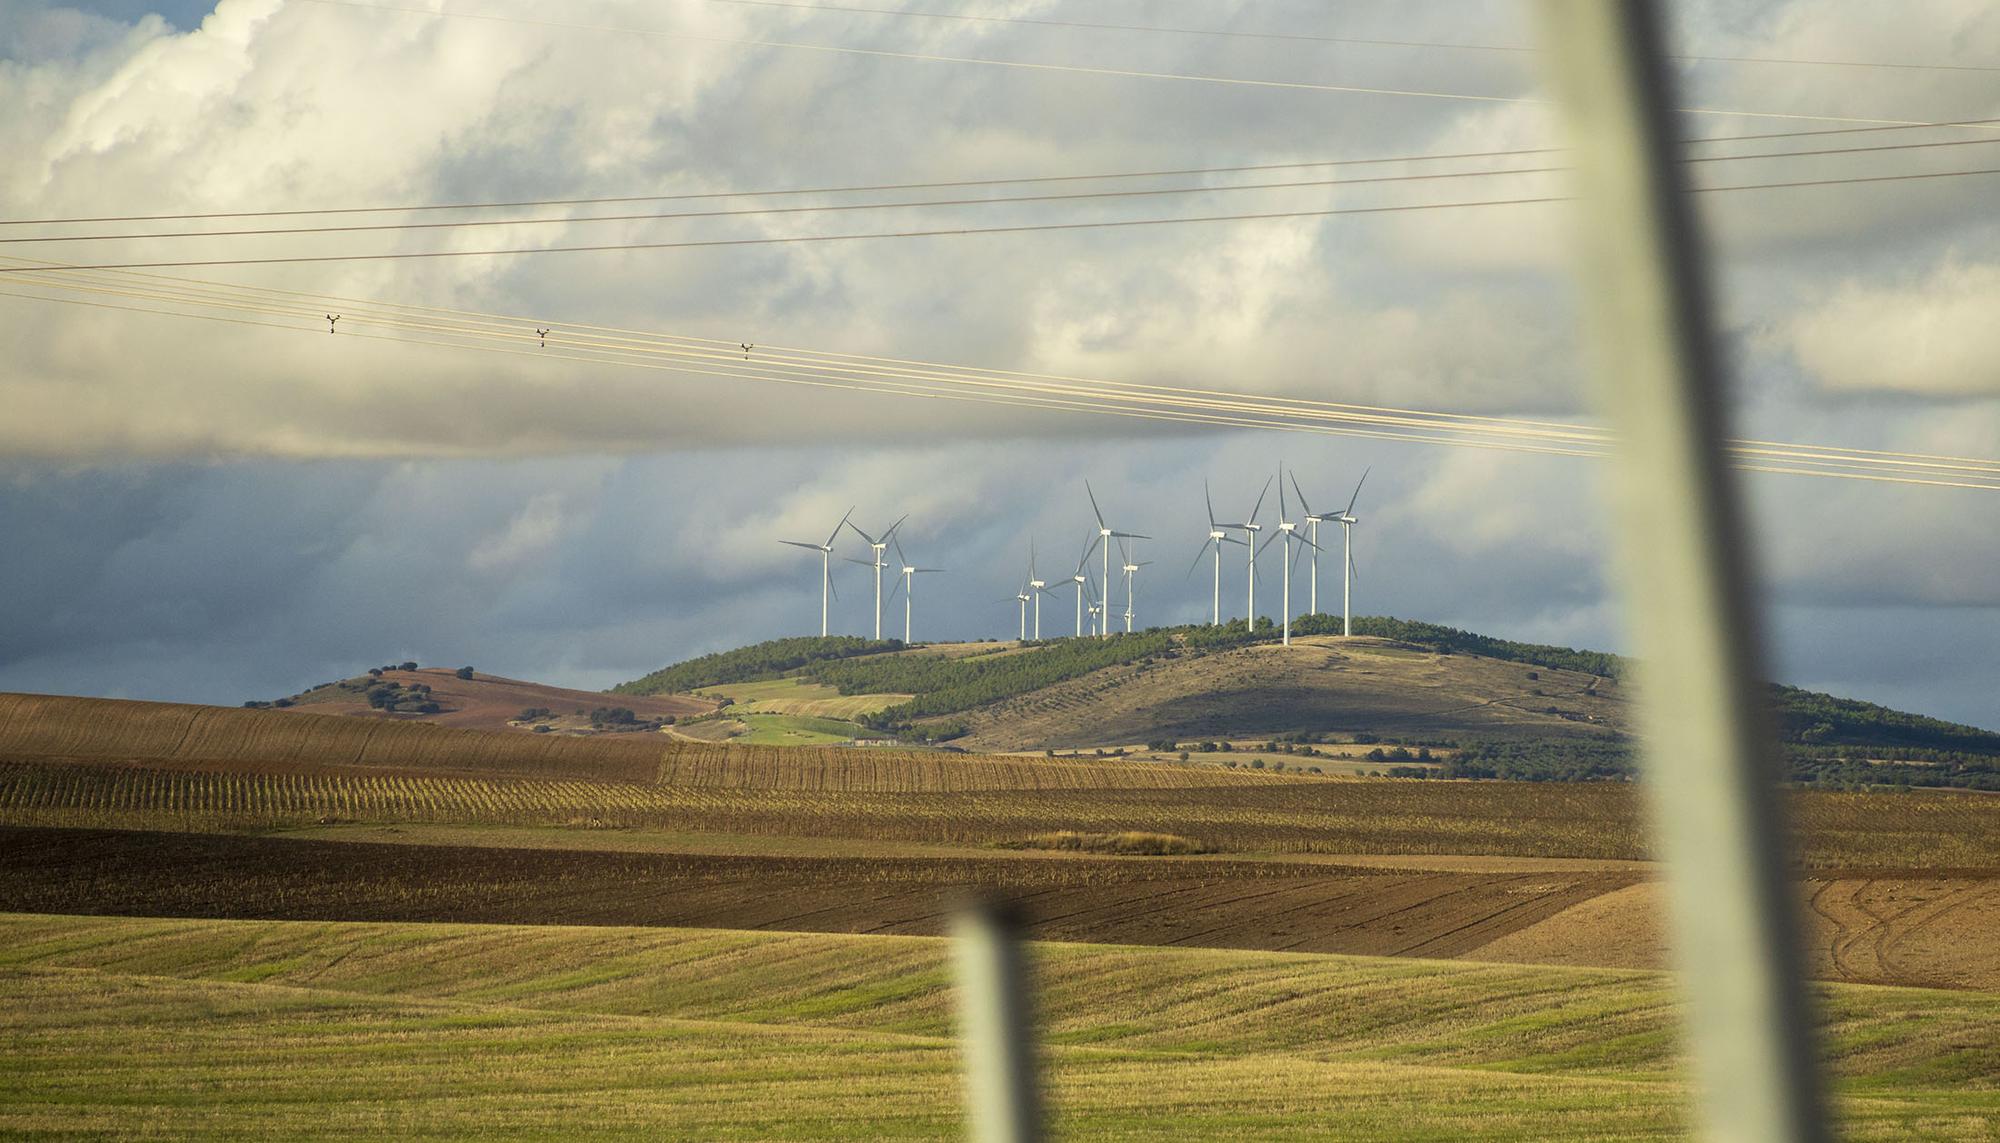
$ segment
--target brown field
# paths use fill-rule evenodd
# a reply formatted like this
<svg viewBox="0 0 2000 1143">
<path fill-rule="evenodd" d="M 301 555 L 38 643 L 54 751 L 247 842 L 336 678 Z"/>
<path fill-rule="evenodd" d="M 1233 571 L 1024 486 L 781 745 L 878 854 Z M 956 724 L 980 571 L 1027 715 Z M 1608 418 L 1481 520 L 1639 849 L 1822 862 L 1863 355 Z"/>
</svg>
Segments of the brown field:
<svg viewBox="0 0 2000 1143">
<path fill-rule="evenodd" d="M 684 742 L 653 734 L 581 738 L 559 735 L 500 734 L 408 722 L 178 704 L 0 693 L 0 760 L 95 759 L 272 772 L 310 772 L 328 766 L 385 770 L 401 775 L 478 774 L 727 787 L 872 790 L 1038 789 L 1142 784 L 1161 787 L 1266 783 L 1281 779 L 1203 768 L 1144 763 L 973 757 L 936 752 L 797 747 L 778 748 Z"/>
<path fill-rule="evenodd" d="M 1587 735 L 1629 730 L 1627 704 L 1613 680 L 1471 656 L 1440 655 L 1378 640 L 1307 637 L 1289 647 L 1263 644 L 1196 656 L 1109 668 L 978 710 L 963 718 L 972 731 L 958 743 L 978 752 L 1087 747 L 1170 737 L 1185 740 L 1274 734 L 1296 729 L 1348 728 L 1407 738 L 1475 733 L 1490 736 L 1519 732 Z M 1577 717 L 1578 721 L 1547 713 L 1549 706 Z"/>
<path fill-rule="evenodd" d="M 710 712 L 717 704 L 697 697 L 683 695 L 627 696 L 575 690 L 479 673 L 470 680 L 459 680 L 452 668 L 425 668 L 415 671 L 385 670 L 381 680 L 407 686 L 419 683 L 431 686 L 431 697 L 444 708 L 435 714 L 387 713 L 372 708 L 363 700 L 318 699 L 310 694 L 284 711 L 366 717 L 397 721 L 423 722 L 447 727 L 532 733 L 532 725 L 517 725 L 514 720 L 526 708 L 547 708 L 556 716 L 545 720 L 563 729 L 589 732 L 587 712 L 600 707 L 630 708 L 639 718 L 682 717 Z"/>
<path fill-rule="evenodd" d="M 1447 958 L 1577 966 L 1656 968 L 1665 962 L 1657 885 L 1633 869 L 1450 872 L 1317 863 L 1148 856 L 756 856 L 312 840 L 298 838 L 0 827 L 0 911 L 179 917 L 632 925 L 903 935 L 941 935 L 956 902 L 973 890 L 1019 903 L 1036 937 L 1053 941 Z M 1999 990 L 2000 884 L 1988 877 L 1855 876 L 1807 879 L 1800 889 L 1811 907 L 1804 933 L 1814 976 L 1831 981 Z"/>
</svg>

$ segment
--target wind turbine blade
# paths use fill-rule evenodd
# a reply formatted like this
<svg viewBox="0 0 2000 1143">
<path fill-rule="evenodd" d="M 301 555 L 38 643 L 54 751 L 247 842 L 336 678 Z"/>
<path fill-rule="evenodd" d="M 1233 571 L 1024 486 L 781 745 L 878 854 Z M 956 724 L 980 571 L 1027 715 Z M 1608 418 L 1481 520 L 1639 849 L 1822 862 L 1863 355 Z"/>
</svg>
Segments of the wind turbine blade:
<svg viewBox="0 0 2000 1143">
<path fill-rule="evenodd" d="M 1284 521 L 1290 518 L 1286 498 L 1283 477 L 1284 468 L 1281 461 L 1279 468 L 1278 484 L 1280 496 L 1280 521 Z"/>
<path fill-rule="evenodd" d="M 1080 574 L 1085 570 L 1085 566 L 1091 555 L 1095 553 L 1098 547 L 1102 542 L 1103 538 L 1101 534 L 1092 537 L 1092 538 L 1080 557 L 1075 574 Z"/>
<path fill-rule="evenodd" d="M 1034 542 L 1031 537 L 1030 570 L 1029 581 L 1039 578 L 1036 572 L 1036 550 Z"/>
<path fill-rule="evenodd" d="M 1294 550 L 1292 555 L 1291 566 L 1294 573 L 1296 572 L 1297 564 L 1304 554 L 1306 547 L 1311 546 L 1307 540 L 1302 536 L 1294 536 L 1300 543 L 1300 547 Z"/>
<path fill-rule="evenodd" d="M 1284 535 L 1282 531 L 1274 530 L 1263 542 L 1256 550 L 1256 555 L 1260 557 L 1267 548 L 1274 542 Z"/>
<path fill-rule="evenodd" d="M 899 575 L 895 577 L 895 581 L 891 591 L 884 601 L 885 605 L 894 601 L 898 594 L 902 589 L 905 577 Z"/>
<path fill-rule="evenodd" d="M 1117 532 L 1113 532 L 1112 536 L 1127 539 L 1149 540 L 1153 538 L 1147 535 L 1130 533 Z"/>
<path fill-rule="evenodd" d="M 876 542 L 874 538 L 854 524 L 849 520 L 846 526 L 858 535 L 866 542 L 872 546 Z"/>
<path fill-rule="evenodd" d="M 811 550 L 818 551 L 824 550 L 821 546 L 805 542 L 785 540 L 778 540 L 782 544 L 799 547 Z"/>
<path fill-rule="evenodd" d="M 844 561 L 871 568 L 879 566 L 872 562 L 856 559 L 849 557 L 843 557 Z"/>
<path fill-rule="evenodd" d="M 1207 479 L 1204 478 L 1204 493 L 1209 523 L 1211 531 L 1218 530 L 1212 503 L 1212 493 Z"/>
<path fill-rule="evenodd" d="M 1208 554 L 1215 541 L 1211 539 L 1202 545 L 1184 577 L 1184 581 L 1191 578 L 1194 572 L 1200 565 Z"/>
<path fill-rule="evenodd" d="M 831 596 L 835 601 L 839 598 L 834 578 L 831 573 L 830 564 L 825 570 L 826 586 Z"/>
<path fill-rule="evenodd" d="M 1352 578 L 1358 581 L 1359 577 L 1358 570 L 1352 555 L 1350 551 L 1349 558 L 1349 571 Z"/>
<path fill-rule="evenodd" d="M 1094 497 L 1094 492 L 1087 479 L 1086 484 L 1086 490 L 1093 508 L 1093 512 L 1098 522 L 1100 529 L 1106 527 L 1099 507 Z"/>
<path fill-rule="evenodd" d="M 1359 492 L 1373 466 L 1364 469 L 1363 475 L 1358 482 L 1346 510 L 1345 514 L 1351 515 L 1358 499 Z"/>
<path fill-rule="evenodd" d="M 1290 477 L 1294 491 L 1300 501 L 1303 512 L 1309 517 L 1314 514 L 1301 489 L 1296 478 L 1296 471 L 1292 470 Z"/>
<path fill-rule="evenodd" d="M 891 542 L 897 554 L 899 567 L 908 566 L 907 559 L 900 547 L 900 542 L 892 537 Z"/>
<path fill-rule="evenodd" d="M 903 523 L 908 519 L 908 514 L 906 514 L 897 520 L 884 534 L 882 542 L 886 542 L 890 540 Z"/>
<path fill-rule="evenodd" d="M 1248 546 L 1248 541 L 1231 536 L 1224 535 L 1218 538 L 1217 542 L 1235 544 L 1241 546 Z"/>
<path fill-rule="evenodd" d="M 948 569 L 927 567 L 919 567 L 912 570 L 916 573 L 941 573 Z"/>
<path fill-rule="evenodd" d="M 1254 523 L 1257 519 L 1262 504 L 1268 493 L 1271 481 L 1268 477 L 1266 484 L 1260 492 L 1252 512 L 1247 518 L 1246 523 Z"/>
<path fill-rule="evenodd" d="M 842 528 L 846 526 L 856 508 L 852 505 L 840 522 L 830 533 L 822 548 L 830 547 Z"/>
</svg>

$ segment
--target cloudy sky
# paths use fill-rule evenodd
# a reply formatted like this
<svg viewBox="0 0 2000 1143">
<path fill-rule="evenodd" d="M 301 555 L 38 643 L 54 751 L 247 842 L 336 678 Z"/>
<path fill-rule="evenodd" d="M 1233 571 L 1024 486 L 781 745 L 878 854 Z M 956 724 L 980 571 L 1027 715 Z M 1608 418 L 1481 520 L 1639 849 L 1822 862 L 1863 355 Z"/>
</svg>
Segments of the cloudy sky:
<svg viewBox="0 0 2000 1143">
<path fill-rule="evenodd" d="M 1203 479 L 1226 517 L 1243 512 L 1279 462 L 1294 466 L 1314 503 L 1343 501 L 1365 467 L 1356 607 L 1513 637 L 1617 649 L 1625 642 L 1606 571 L 1596 461 L 1314 435 L 1264 433 L 855 393 L 348 337 L 285 316 L 254 326 L 72 304 L 145 302 L 36 287 L 0 279 L 0 688 L 235 703 L 406 658 L 599 688 L 691 654 L 817 628 L 816 561 L 777 539 L 819 540 L 851 504 L 871 530 L 905 514 L 909 556 L 950 570 L 918 582 L 919 638 L 1010 636 L 1031 540 L 1049 578 L 1066 577 L 1086 536 L 1088 479 L 1116 525 L 1144 533 L 1140 623 L 1205 617 L 1207 576 L 1184 576 L 1204 533 Z M 715 0 L 449 0 L 373 6 L 301 0 L 10 2 L 0 9 L 0 220 L 290 210 L 997 179 L 1534 148 L 1559 141 L 1528 54 L 900 17 Z M 1586 417 L 1559 204 L 942 238 L 201 268 L 163 273 L 325 295 L 923 361 L 1501 416 Z M 1759 438 L 1978 457 L 2000 456 L 2000 179 L 1980 176 L 1704 195 L 1741 431 Z M 2000 493 L 1753 474 L 1745 478 L 1778 675 L 1789 682 L 2000 728 Z M 1692 55 L 1950 64 L 1921 70 L 1684 61 L 1682 98 L 1690 113 L 1690 136 L 1839 127 L 1789 115 L 1932 122 L 2000 118 L 2000 13 L 1980 0 L 1676 4 L 1678 49 Z M 11 244 L 0 256 L 68 262 L 197 260 L 652 242 L 1323 209 L 1562 193 L 1554 174 L 1272 190 L 1164 199 L 426 231 Z M 1365 39 L 1525 45 L 1532 29 L 1514 4 L 992 2 L 980 14 Z M 1714 182 L 1784 181 L 2000 167 L 1996 143 L 1716 165 Z M 1503 97 L 1498 101 L 1375 95 L 999 67 L 768 46 L 773 41 L 1095 68 Z M 866 569 L 840 564 L 836 627 L 865 634 L 872 602 Z M 1827 146 L 1981 137 L 1963 131 L 1837 136 Z M 5 227 L 8 236 L 181 226 Z M 1242 568 L 1228 567 L 1224 599 L 1242 613 Z M 1048 600 L 1044 628 L 1063 629 L 1069 602 Z"/>
</svg>

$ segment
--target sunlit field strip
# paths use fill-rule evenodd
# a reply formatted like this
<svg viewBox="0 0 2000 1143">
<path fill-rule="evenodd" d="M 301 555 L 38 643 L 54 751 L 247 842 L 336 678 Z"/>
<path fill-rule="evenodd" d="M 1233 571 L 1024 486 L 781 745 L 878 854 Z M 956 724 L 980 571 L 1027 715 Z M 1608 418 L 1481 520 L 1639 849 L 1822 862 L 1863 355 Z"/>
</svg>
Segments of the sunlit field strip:
<svg viewBox="0 0 2000 1143">
<path fill-rule="evenodd" d="M 566 1136 L 913 1137 L 955 1133 L 959 1102 L 948 949 L 942 940 L 691 930 L 153 920 L 0 916 L 0 1017 L 13 1063 L 0 1078 L 0 1130 L 119 1131 L 140 1113 L 153 1128 L 180 1137 L 384 1133 Z M 1058 1128 L 1067 1136 L 1161 1137 L 1195 1127 L 1207 1137 L 1624 1138 L 1679 1134 L 1683 1101 L 1669 984 L 1661 974 L 1365 958 L 1080 945 L 1036 945 L 1034 971 Z M 1975 993 L 1823 985 L 1820 1010 L 1845 1133 L 1854 1138 L 1988 1139 L 2000 1111 L 1993 1055 L 1969 1052 L 2000 1018 L 2000 997 Z"/>
</svg>

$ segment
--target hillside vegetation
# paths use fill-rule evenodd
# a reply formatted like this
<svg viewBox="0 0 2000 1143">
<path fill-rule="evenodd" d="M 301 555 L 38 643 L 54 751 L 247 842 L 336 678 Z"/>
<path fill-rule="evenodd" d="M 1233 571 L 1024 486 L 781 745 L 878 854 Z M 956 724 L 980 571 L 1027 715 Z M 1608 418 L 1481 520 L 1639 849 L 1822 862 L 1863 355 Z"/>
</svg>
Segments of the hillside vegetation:
<svg viewBox="0 0 2000 1143">
<path fill-rule="evenodd" d="M 124 1133 L 141 1103 L 154 1130 L 179 1138 L 270 1137 L 434 1136 L 625 1138 L 940 1138 L 963 1130 L 948 945 L 929 939 L 685 931 L 0 917 L 11 970 L 1 976 L 11 1063 L 0 1083 L 0 1125 L 12 1132 L 68 1136 Z M 1636 1138 L 1683 1130 L 1689 1091 L 1678 1059 L 1670 984 L 1657 974 L 1191 950 L 1038 945 L 1033 962 L 1053 1130 L 1068 1138 L 1500 1138 Z M 1843 1138 L 1990 1139 L 1994 1059 L 1976 1050 L 2000 1014 L 1993 996 L 1831 986 L 1819 990 L 1819 1011 Z"/>
</svg>

